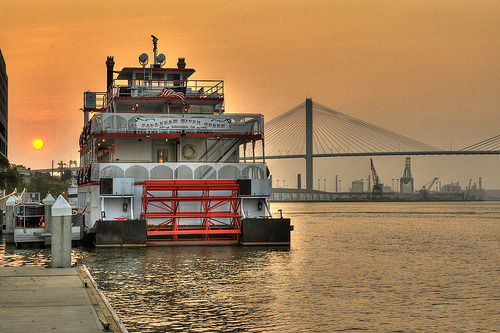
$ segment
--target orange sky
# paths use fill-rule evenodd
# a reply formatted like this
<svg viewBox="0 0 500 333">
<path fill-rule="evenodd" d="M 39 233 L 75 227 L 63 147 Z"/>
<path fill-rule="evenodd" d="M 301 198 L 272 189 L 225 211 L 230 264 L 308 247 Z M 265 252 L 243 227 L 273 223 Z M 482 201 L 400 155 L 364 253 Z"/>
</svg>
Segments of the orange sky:
<svg viewBox="0 0 500 333">
<path fill-rule="evenodd" d="M 0 27 L 0 47 L 6 61 L 9 80 L 9 160 L 35 168 L 50 167 L 51 160 L 78 159 L 78 139 L 83 123 L 80 109 L 84 90 L 103 91 L 105 87 L 105 61 L 107 55 L 115 55 L 116 69 L 137 64 L 137 56 L 143 52 L 152 53 L 151 33 L 159 38 L 159 50 L 167 55 L 167 64 L 173 66 L 180 56 L 186 57 L 187 65 L 197 70 L 196 79 L 225 79 L 226 111 L 241 113 L 263 113 L 268 120 L 303 102 L 306 96 L 322 104 L 439 148 L 460 148 L 499 134 L 500 126 L 500 4 L 499 0 L 387 1 L 297 1 L 148 1 L 147 5 L 137 1 L 22 1 L 3 0 Z M 31 145 L 35 137 L 44 140 L 45 146 L 37 152 Z M 492 158 L 492 167 L 498 167 L 498 158 Z"/>
</svg>

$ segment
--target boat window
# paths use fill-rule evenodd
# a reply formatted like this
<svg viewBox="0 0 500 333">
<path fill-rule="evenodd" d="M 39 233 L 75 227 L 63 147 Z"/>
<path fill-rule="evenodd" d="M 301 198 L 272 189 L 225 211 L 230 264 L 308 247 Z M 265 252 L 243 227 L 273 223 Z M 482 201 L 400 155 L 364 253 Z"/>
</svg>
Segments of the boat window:
<svg viewBox="0 0 500 333">
<path fill-rule="evenodd" d="M 100 138 L 95 141 L 95 148 L 97 160 L 97 162 L 111 162 L 114 158 L 114 140 L 112 139 Z"/>
<path fill-rule="evenodd" d="M 168 161 L 168 150 L 165 148 L 160 148 L 156 149 L 156 161 L 160 163 L 163 163 Z"/>
<path fill-rule="evenodd" d="M 109 166 L 107 166 L 101 170 L 100 178 L 124 178 L 124 170 L 117 166 L 111 165 Z"/>
<path fill-rule="evenodd" d="M 193 171 L 186 165 L 180 165 L 175 171 L 175 179 L 193 179 Z"/>
<path fill-rule="evenodd" d="M 125 172 L 125 178 L 133 178 L 137 182 L 141 182 L 145 180 L 149 179 L 149 171 L 144 167 L 136 165 L 129 167 Z"/>
<path fill-rule="evenodd" d="M 216 172 L 214 168 L 210 166 L 200 166 L 194 170 L 194 179 L 216 179 Z"/>
<path fill-rule="evenodd" d="M 262 169 L 256 166 L 248 166 L 242 170 L 242 178 L 245 179 L 264 179 L 264 173 Z"/>
<path fill-rule="evenodd" d="M 159 165 L 150 170 L 150 178 L 153 179 L 173 179 L 173 172 L 171 168 L 166 166 L 167 165 Z"/>
<path fill-rule="evenodd" d="M 240 170 L 234 166 L 223 166 L 218 172 L 218 179 L 236 179 L 240 178 Z"/>
</svg>

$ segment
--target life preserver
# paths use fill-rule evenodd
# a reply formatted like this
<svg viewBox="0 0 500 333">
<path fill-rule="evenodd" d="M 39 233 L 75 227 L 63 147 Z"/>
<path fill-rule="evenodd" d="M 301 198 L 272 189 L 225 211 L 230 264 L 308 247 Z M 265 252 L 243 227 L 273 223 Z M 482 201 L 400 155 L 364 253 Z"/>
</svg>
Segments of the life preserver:
<svg viewBox="0 0 500 333">
<path fill-rule="evenodd" d="M 196 147 L 191 144 L 184 145 L 182 152 L 183 157 L 189 160 L 191 160 L 197 157 L 197 151 Z"/>
</svg>

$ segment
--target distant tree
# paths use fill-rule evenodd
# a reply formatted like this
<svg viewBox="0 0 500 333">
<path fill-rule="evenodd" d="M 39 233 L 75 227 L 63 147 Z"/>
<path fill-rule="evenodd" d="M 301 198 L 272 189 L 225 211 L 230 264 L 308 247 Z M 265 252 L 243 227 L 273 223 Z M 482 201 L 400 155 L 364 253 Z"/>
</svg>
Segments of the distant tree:
<svg viewBox="0 0 500 333">
<path fill-rule="evenodd" d="M 47 193 L 51 193 L 55 197 L 60 195 L 67 196 L 67 192 L 69 185 L 67 181 L 61 181 L 53 177 L 36 176 L 31 178 L 31 182 L 26 186 L 27 190 L 31 192 L 39 192 L 42 199 L 45 197 Z"/>
<path fill-rule="evenodd" d="M 7 193 L 11 193 L 15 188 L 19 188 L 23 187 L 23 180 L 21 174 L 17 170 L 17 169 L 12 167 L 9 162 L 8 159 L 0 155 L 0 189 L 5 189 Z"/>
<path fill-rule="evenodd" d="M 0 168 L 3 169 L 8 169 L 10 166 L 10 164 L 7 158 L 2 155 L 0 155 Z"/>
<path fill-rule="evenodd" d="M 70 169 L 66 169 L 61 176 L 60 180 L 63 181 L 70 181 L 72 177 L 72 171 Z"/>
</svg>

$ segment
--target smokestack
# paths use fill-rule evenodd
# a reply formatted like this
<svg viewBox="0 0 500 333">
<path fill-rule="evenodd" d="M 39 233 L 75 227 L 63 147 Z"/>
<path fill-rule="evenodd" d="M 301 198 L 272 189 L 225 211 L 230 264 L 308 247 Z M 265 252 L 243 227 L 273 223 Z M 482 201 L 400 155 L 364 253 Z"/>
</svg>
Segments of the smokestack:
<svg viewBox="0 0 500 333">
<path fill-rule="evenodd" d="M 183 57 L 179 58 L 178 57 L 178 61 L 177 65 L 179 69 L 184 69 L 186 66 L 185 58 Z"/>
<path fill-rule="evenodd" d="M 107 69 L 107 88 L 108 90 L 113 81 L 113 69 L 115 64 L 113 56 L 108 56 L 107 59 L 106 63 Z"/>
</svg>

